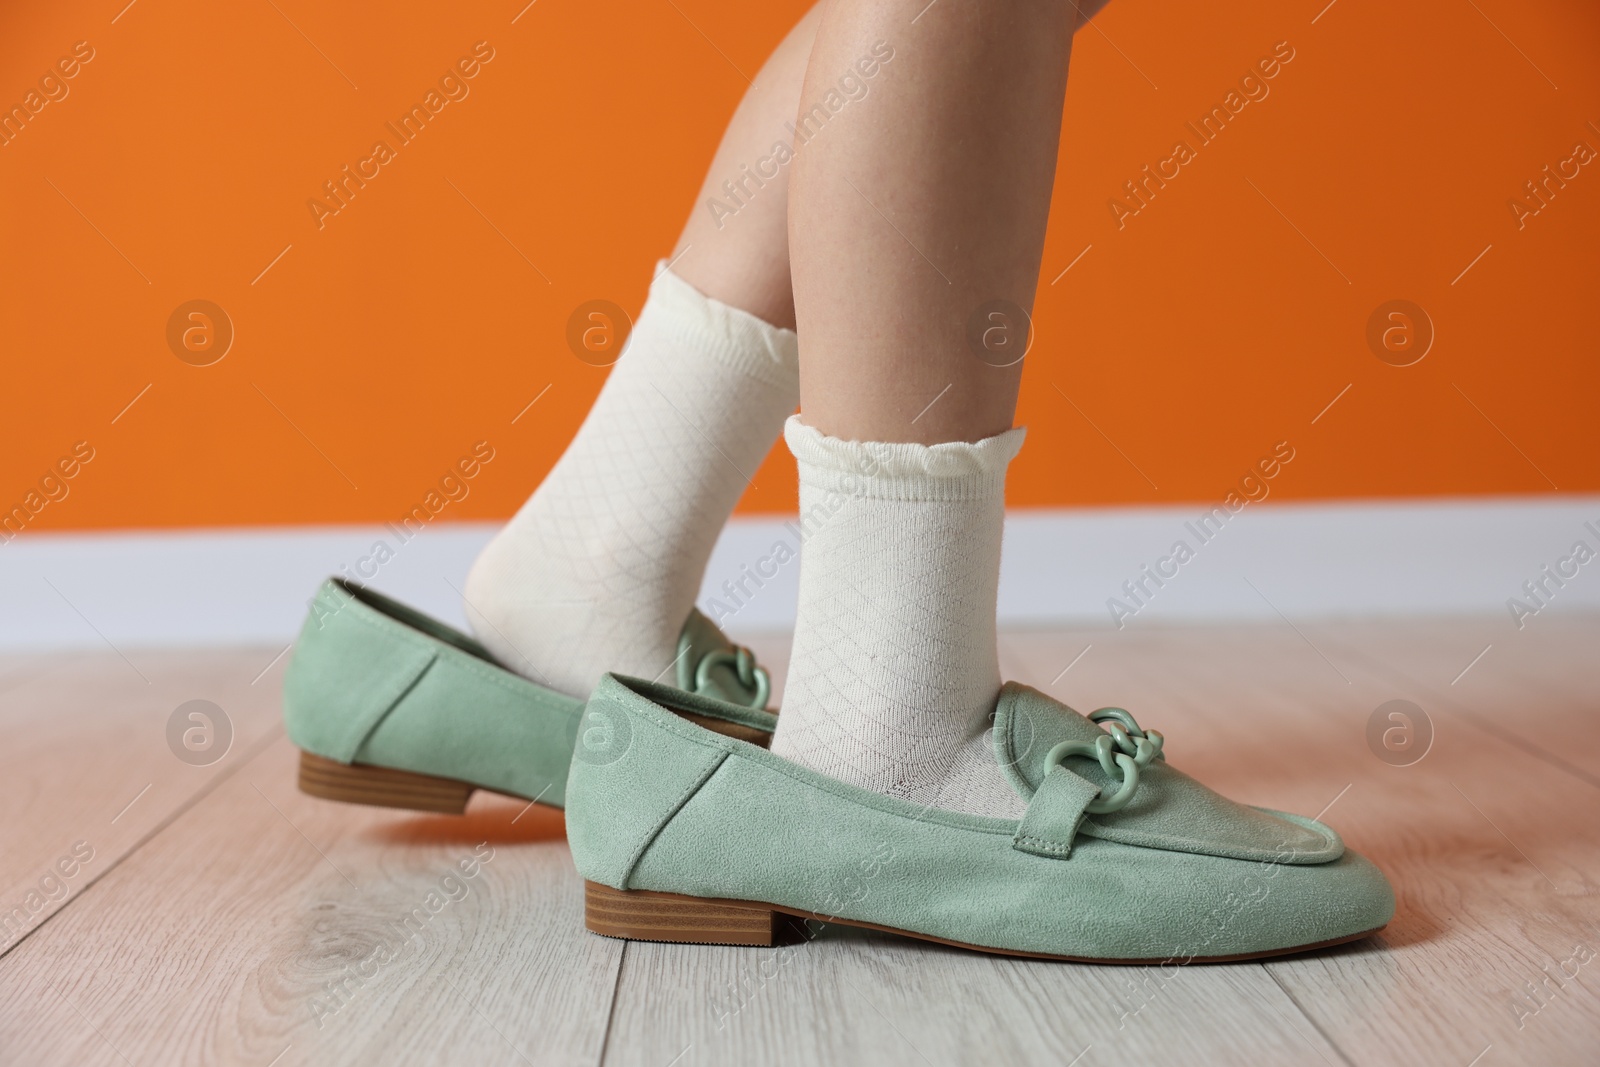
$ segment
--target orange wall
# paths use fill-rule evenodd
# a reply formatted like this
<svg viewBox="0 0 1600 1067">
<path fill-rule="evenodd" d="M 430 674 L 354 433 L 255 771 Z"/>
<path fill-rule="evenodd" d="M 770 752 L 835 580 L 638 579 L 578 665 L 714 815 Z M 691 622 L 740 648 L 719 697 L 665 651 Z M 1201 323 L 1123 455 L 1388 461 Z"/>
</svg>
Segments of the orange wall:
<svg viewBox="0 0 1600 1067">
<path fill-rule="evenodd" d="M 512 23 L 522 1 L 420 5 L 402 16 L 305 2 L 98 1 L 92 4 L 8 4 L 0 18 L 0 102 L 17 103 L 80 40 L 95 54 L 0 154 L 0 344 L 6 416 L 0 423 L 0 505 L 19 500 L 80 440 L 95 454 L 29 529 L 373 521 L 401 515 L 481 439 L 495 454 L 446 518 L 507 516 L 559 454 L 606 373 L 574 358 L 563 341 L 571 309 L 595 297 L 637 309 L 654 259 L 672 245 L 723 123 L 753 72 L 803 4 L 539 1 Z M 1217 498 L 1281 439 L 1296 453 L 1273 483 L 1275 499 L 1600 490 L 1594 313 L 1600 256 L 1600 162 L 1589 163 L 1521 226 L 1507 202 L 1582 142 L 1600 148 L 1600 13 L 1584 3 L 1434 0 L 1395 6 L 1325 1 L 1184 5 L 1118 0 L 1076 40 L 1060 171 L 1020 415 L 1032 432 L 1011 484 L 1014 505 L 1120 504 Z M 306 203 L 479 40 L 495 50 L 469 88 L 320 231 Z M 1120 229 L 1107 202 L 1187 131 L 1281 40 L 1295 51 L 1269 87 Z M 1395 297 L 1422 305 L 1437 329 L 1431 352 L 1408 368 L 1380 363 L 1364 339 L 1369 314 Z M 170 313 L 195 297 L 224 307 L 237 333 L 227 357 L 205 368 L 178 361 L 164 339 Z M 744 510 L 792 508 L 792 465 L 780 452 L 761 470 Z"/>
</svg>

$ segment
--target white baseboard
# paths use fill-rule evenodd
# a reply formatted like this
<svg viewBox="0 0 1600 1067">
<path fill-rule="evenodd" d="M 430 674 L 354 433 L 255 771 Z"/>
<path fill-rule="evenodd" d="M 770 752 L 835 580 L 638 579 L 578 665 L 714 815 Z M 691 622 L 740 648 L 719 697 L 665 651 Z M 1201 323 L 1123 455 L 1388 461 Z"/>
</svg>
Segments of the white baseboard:
<svg viewBox="0 0 1600 1067">
<path fill-rule="evenodd" d="M 1204 506 L 1078 510 L 1016 510 L 1008 517 L 999 606 L 1002 625 L 1114 625 L 1109 598 L 1137 611 L 1120 619 L 1128 627 L 1175 621 L 1300 619 L 1458 613 L 1511 615 L 1506 601 L 1515 596 L 1534 606 L 1522 589 L 1583 541 L 1600 552 L 1600 495 L 1435 502 L 1250 505 L 1203 543 L 1194 528 Z M 0 547 L 0 650 L 112 644 L 138 646 L 288 642 L 298 629 L 307 600 L 322 577 L 344 569 L 353 575 L 379 539 L 395 551 L 370 579 L 374 586 L 454 623 L 463 623 L 456 587 L 496 525 L 472 523 L 432 527 L 402 545 L 389 526 L 318 527 L 22 536 Z M 731 521 L 714 553 L 700 605 L 736 632 L 788 627 L 796 604 L 798 565 L 767 563 L 780 540 L 793 549 L 799 534 L 791 518 L 759 517 Z M 1600 560 L 1556 588 L 1547 578 L 1548 611 L 1600 610 Z M 1142 570 L 1167 556 L 1181 538 L 1195 554 L 1159 587 Z M 1142 579 L 1137 601 L 1122 586 Z M 773 573 L 758 586 L 748 572 Z M 743 593 L 723 586 L 743 580 Z"/>
</svg>

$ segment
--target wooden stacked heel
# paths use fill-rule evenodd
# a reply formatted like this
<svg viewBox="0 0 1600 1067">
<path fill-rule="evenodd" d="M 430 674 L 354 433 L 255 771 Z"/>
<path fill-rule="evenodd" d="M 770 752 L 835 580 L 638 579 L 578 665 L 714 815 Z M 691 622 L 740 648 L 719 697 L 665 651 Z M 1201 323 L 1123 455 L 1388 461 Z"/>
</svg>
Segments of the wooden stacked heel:
<svg viewBox="0 0 1600 1067">
<path fill-rule="evenodd" d="M 585 923 L 590 931 L 610 937 L 659 942 L 767 946 L 775 945 L 778 934 L 778 914 L 764 905 L 689 897 L 676 894 L 637 890 L 618 890 L 590 881 L 585 882 Z"/>
<path fill-rule="evenodd" d="M 298 784 L 301 791 L 320 798 L 344 802 L 446 814 L 462 814 L 476 786 L 461 781 L 371 765 L 345 764 L 301 751 Z"/>
</svg>

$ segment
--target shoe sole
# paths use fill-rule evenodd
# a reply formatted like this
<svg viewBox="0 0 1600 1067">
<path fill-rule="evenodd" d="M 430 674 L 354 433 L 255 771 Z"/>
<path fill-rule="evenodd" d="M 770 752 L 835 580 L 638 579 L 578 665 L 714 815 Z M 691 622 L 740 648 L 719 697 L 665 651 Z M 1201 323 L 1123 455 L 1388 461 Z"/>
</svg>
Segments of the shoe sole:
<svg viewBox="0 0 1600 1067">
<path fill-rule="evenodd" d="M 472 794 L 482 787 L 465 781 L 368 764 L 345 764 L 301 750 L 297 785 L 301 791 L 315 797 L 347 803 L 455 815 L 463 814 Z"/>
<path fill-rule="evenodd" d="M 1121 965 L 1148 965 L 1172 961 L 1173 957 L 1129 958 L 1104 958 L 1038 953 L 981 946 L 857 920 L 850 920 L 760 902 L 703 898 L 646 890 L 620 890 L 585 880 L 585 926 L 594 933 L 612 938 L 671 943 L 772 947 L 779 941 L 782 915 L 873 930 L 988 954 L 1081 963 Z M 1380 932 L 1384 925 L 1364 932 L 1304 945 L 1260 952 L 1192 958 L 1188 963 L 1216 963 L 1246 961 L 1307 952 L 1364 939 Z"/>
</svg>

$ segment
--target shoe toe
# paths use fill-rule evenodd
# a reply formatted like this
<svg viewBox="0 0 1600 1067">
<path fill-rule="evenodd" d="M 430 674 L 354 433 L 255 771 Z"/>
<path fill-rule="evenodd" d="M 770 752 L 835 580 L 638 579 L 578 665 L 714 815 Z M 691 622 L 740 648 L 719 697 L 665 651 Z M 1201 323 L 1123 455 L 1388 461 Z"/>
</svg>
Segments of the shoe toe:
<svg viewBox="0 0 1600 1067">
<path fill-rule="evenodd" d="M 1394 916 L 1395 898 L 1389 881 L 1373 863 L 1354 851 L 1346 850 L 1338 860 L 1323 864 L 1301 866 L 1277 865 L 1260 873 L 1262 892 L 1256 916 L 1251 918 L 1248 904 L 1241 917 L 1253 931 L 1255 944 L 1241 951 L 1281 951 L 1354 938 L 1380 929 Z"/>
</svg>

